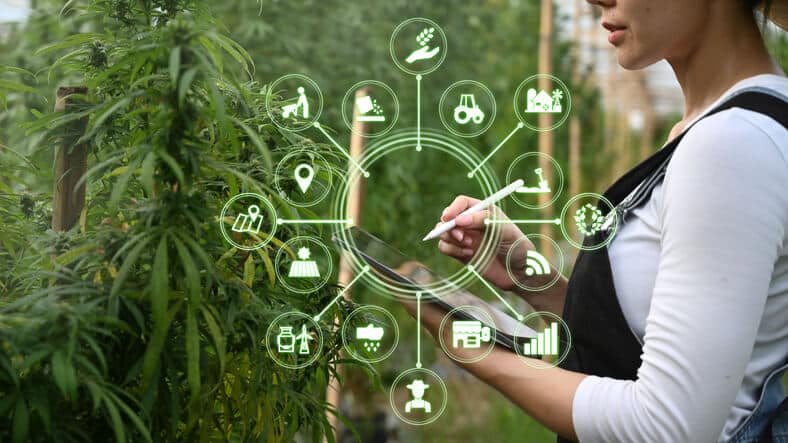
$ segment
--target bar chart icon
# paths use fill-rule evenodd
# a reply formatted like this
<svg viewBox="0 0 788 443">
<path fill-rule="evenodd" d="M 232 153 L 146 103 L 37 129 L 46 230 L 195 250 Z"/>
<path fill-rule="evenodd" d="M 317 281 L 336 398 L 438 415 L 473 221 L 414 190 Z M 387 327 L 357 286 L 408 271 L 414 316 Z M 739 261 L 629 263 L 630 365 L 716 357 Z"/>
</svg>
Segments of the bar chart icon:
<svg viewBox="0 0 788 443">
<path fill-rule="evenodd" d="M 545 328 L 543 332 L 537 333 L 537 337 L 531 339 L 529 343 L 523 344 L 523 355 L 542 356 L 557 356 L 559 352 L 558 325 L 557 322 L 552 322 L 549 326 Z"/>
</svg>

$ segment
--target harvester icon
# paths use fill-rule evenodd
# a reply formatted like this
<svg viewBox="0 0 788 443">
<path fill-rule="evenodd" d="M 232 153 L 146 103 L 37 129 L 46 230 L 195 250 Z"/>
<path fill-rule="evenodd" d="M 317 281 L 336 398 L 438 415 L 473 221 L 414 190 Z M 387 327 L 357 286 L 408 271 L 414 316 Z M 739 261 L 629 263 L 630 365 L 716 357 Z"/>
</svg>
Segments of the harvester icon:
<svg viewBox="0 0 788 443">
<path fill-rule="evenodd" d="M 459 124 L 466 124 L 471 120 L 476 124 L 480 124 L 484 119 L 484 112 L 477 106 L 474 94 L 461 94 L 459 105 L 454 108 L 454 120 Z"/>
</svg>

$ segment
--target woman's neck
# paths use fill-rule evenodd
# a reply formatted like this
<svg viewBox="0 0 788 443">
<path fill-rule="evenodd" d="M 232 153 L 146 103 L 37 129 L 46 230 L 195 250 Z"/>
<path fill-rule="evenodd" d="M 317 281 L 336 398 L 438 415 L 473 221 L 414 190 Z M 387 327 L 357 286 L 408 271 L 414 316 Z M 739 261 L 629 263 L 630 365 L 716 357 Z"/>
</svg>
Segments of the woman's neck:
<svg viewBox="0 0 788 443">
<path fill-rule="evenodd" d="M 730 7 L 731 2 L 712 2 L 706 28 L 702 32 L 703 37 L 692 47 L 688 48 L 682 55 L 667 58 L 682 89 L 685 102 L 682 125 L 691 121 L 715 101 L 728 89 L 742 79 L 764 73 L 782 74 L 781 69 L 770 57 L 765 47 L 759 30 L 754 19 L 748 16 L 748 11 L 735 10 Z"/>
</svg>

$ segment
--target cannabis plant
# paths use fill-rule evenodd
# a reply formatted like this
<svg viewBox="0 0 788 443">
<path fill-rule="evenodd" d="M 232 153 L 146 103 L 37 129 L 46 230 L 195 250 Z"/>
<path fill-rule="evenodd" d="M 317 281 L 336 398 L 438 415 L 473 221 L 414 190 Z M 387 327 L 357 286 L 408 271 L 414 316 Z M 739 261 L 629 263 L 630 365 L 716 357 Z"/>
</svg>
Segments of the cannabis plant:
<svg viewBox="0 0 788 443">
<path fill-rule="evenodd" d="M 2 167 L 0 225 L 0 397 L 0 441 L 290 441 L 300 434 L 318 442 L 331 434 L 323 395 L 339 345 L 331 314 L 323 317 L 325 345 L 320 361 L 296 371 L 280 367 L 265 353 L 265 331 L 271 320 L 284 311 L 318 312 L 336 296 L 335 285 L 300 297 L 279 288 L 272 258 L 278 247 L 300 232 L 281 227 L 268 245 L 255 251 L 240 251 L 225 242 L 218 230 L 218 215 L 226 201 L 240 192 L 254 192 L 270 199 L 283 219 L 310 216 L 289 207 L 271 187 L 277 159 L 294 147 L 325 150 L 310 140 L 279 132 L 265 115 L 266 87 L 252 80 L 254 67 L 246 50 L 222 33 L 201 2 L 188 0 L 71 0 L 58 13 L 78 22 L 80 31 L 41 47 L 32 57 L 54 59 L 45 71 L 28 73 L 50 88 L 61 78 L 88 91 L 70 96 L 67 110 L 30 109 L 34 118 L 23 126 L 26 136 L 14 152 L 39 152 L 61 146 L 78 121 L 88 122 L 75 143 L 89 146 L 89 169 L 79 182 L 87 188 L 87 203 L 78 224 L 64 233 L 48 230 L 50 191 L 34 189 L 9 179 L 26 159 Z M 342 317 L 346 309 L 328 311 Z"/>
</svg>

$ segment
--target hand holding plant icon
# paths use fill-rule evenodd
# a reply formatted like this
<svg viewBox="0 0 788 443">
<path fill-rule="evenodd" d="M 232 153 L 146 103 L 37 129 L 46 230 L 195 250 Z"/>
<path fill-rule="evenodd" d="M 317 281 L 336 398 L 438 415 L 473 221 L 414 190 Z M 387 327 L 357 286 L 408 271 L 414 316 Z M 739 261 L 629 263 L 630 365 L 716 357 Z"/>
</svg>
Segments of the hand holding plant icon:
<svg viewBox="0 0 788 443">
<path fill-rule="evenodd" d="M 420 46 L 418 49 L 413 51 L 405 60 L 406 62 L 410 64 L 416 61 L 421 60 L 429 59 L 435 56 L 440 51 L 440 47 L 429 48 L 428 43 L 433 39 L 435 30 L 432 26 L 421 31 L 416 39 Z"/>
</svg>

